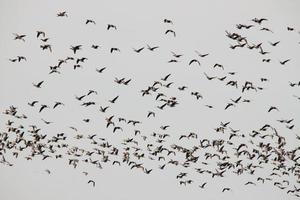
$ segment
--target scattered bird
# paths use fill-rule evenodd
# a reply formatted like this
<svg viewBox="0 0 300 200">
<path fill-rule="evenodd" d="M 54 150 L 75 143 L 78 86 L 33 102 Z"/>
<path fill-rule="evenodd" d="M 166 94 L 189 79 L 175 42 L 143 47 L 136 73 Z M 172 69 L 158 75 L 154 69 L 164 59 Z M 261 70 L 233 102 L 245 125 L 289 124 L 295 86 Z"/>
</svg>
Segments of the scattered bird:
<svg viewBox="0 0 300 200">
<path fill-rule="evenodd" d="M 45 81 L 41 81 L 36 84 L 34 83 L 33 82 L 33 86 L 37 88 L 41 88 L 41 87 L 44 82 Z"/>
<path fill-rule="evenodd" d="M 174 37 L 176 37 L 176 34 L 174 30 L 169 29 L 167 30 L 166 30 L 165 34 L 169 34 L 167 33 L 173 34 Z"/>
</svg>

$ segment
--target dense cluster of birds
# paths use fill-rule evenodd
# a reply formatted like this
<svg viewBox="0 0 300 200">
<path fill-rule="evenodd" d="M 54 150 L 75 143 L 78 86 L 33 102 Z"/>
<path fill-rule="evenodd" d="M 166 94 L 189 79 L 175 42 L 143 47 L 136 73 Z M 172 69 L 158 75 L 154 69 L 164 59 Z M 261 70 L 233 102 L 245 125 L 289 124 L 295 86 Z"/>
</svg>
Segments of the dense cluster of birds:
<svg viewBox="0 0 300 200">
<path fill-rule="evenodd" d="M 54 135 L 47 134 L 47 127 L 56 122 L 42 119 L 40 123 L 25 125 L 28 115 L 22 113 L 18 106 L 12 105 L 3 111 L 3 115 L 7 115 L 11 118 L 6 122 L 6 129 L 0 133 L 0 162 L 5 165 L 13 166 L 13 158 L 23 157 L 27 160 L 64 159 L 66 163 L 74 168 L 88 164 L 98 168 L 111 165 L 126 166 L 130 169 L 150 174 L 155 170 L 165 170 L 167 175 L 168 168 L 175 168 L 179 170 L 175 178 L 181 186 L 195 184 L 201 189 L 208 187 L 211 179 L 225 177 L 229 174 L 252 177 L 244 183 L 245 187 L 255 186 L 260 184 L 269 183 L 291 195 L 300 197 L 300 147 L 289 149 L 286 144 L 285 132 L 296 128 L 296 119 L 279 119 L 272 124 L 264 124 L 260 127 L 254 128 L 250 134 L 233 126 L 232 122 L 221 122 L 213 131 L 218 136 L 214 138 L 203 138 L 200 133 L 188 131 L 176 139 L 169 131 L 170 125 L 160 125 L 153 131 L 145 131 L 141 129 L 145 120 L 150 120 L 163 112 L 167 112 L 181 103 L 179 98 L 168 92 L 169 88 L 175 88 L 180 93 L 185 92 L 197 102 L 207 98 L 198 91 L 190 90 L 191 86 L 177 84 L 173 78 L 173 73 L 163 75 L 137 91 L 142 97 L 152 99 L 153 105 L 141 120 L 125 118 L 118 114 L 109 111 L 122 100 L 122 95 L 117 95 L 110 98 L 105 105 L 100 105 L 93 99 L 98 95 L 98 91 L 89 89 L 84 93 L 75 97 L 74 101 L 78 102 L 78 106 L 97 108 L 103 118 L 103 122 L 107 130 L 121 138 L 121 144 L 110 143 L 110 134 L 105 137 L 100 137 L 96 134 L 91 135 L 83 134 L 79 127 L 69 126 L 69 133 L 61 132 Z M 253 101 L 244 97 L 247 92 L 262 92 L 265 85 L 271 80 L 262 76 L 259 81 L 254 82 L 248 81 L 242 82 L 236 79 L 238 72 L 228 71 L 222 63 L 215 62 L 211 67 L 215 70 L 223 71 L 223 76 L 217 76 L 203 72 L 203 78 L 208 84 L 212 81 L 218 81 L 225 86 L 239 91 L 240 96 L 231 98 L 221 109 L 229 112 L 240 104 L 249 103 Z M 273 61 L 268 57 L 271 53 L 271 49 L 280 47 L 281 41 L 253 44 L 250 39 L 237 32 L 243 29 L 256 29 L 267 32 L 274 33 L 270 28 L 263 26 L 267 18 L 253 18 L 250 24 L 237 24 L 234 31 L 224 31 L 230 42 L 235 42 L 228 47 L 232 49 L 246 48 L 263 55 L 262 62 L 267 64 Z M 77 56 L 87 46 L 75 44 L 70 46 L 68 57 L 58 60 L 57 64 L 50 67 L 48 77 L 52 74 L 63 74 L 61 70 L 70 63 L 74 70 L 80 69 L 89 58 Z M 51 105 L 43 103 L 39 99 L 27 102 L 27 106 L 32 107 L 32 113 L 43 113 L 53 109 L 63 109 L 69 103 L 57 101 Z M 38 30 L 35 37 L 41 41 L 40 48 L 44 51 L 54 51 L 45 32 Z M 201 53 L 196 50 L 195 58 L 187 61 L 186 65 L 202 66 L 200 60 L 208 57 L 211 53 Z M 131 85 L 134 80 L 130 77 L 114 77 L 113 83 L 125 86 Z M 154 53 L 162 47 L 146 45 L 132 50 L 138 54 L 143 51 L 148 50 Z M 181 61 L 186 56 L 171 51 L 171 57 L 166 63 L 175 63 Z M 35 81 L 31 84 L 38 90 L 44 90 L 44 83 L 52 84 L 46 80 Z M 168 27 L 162 37 L 176 37 L 176 31 Z M 274 105 L 267 105 L 266 113 L 280 112 L 280 108 Z M 9 59 L 10 62 L 26 62 L 26 56 L 17 56 Z M 25 42 L 27 35 L 14 33 L 14 40 Z M 292 58 L 285 58 L 279 61 L 279 65 L 288 65 L 292 63 Z M 75 139 L 88 146 L 78 146 L 69 144 L 68 141 Z M 117 25 L 107 24 L 106 31 L 118 31 Z M 169 27 L 173 27 L 173 21 L 168 18 L 161 21 Z M 107 67 L 95 68 L 95 73 L 105 74 Z M 85 25 L 96 25 L 96 20 L 86 18 Z M 66 11 L 57 13 L 58 18 L 70 17 Z M 291 87 L 300 87 L 300 81 L 286 83 Z M 118 47 L 110 47 L 109 53 L 122 52 Z M 219 192 L 231 191 L 235 189 L 225 185 Z M 87 183 L 96 186 L 96 180 L 89 178 Z M 283 124 L 283 131 L 278 131 L 276 123 Z M 286 31 L 296 32 L 295 28 L 286 26 Z M 205 104 L 206 109 L 216 109 L 214 105 Z M 200 183 L 195 180 L 196 175 L 204 177 Z M 91 123 L 91 118 L 83 118 L 83 123 Z M 99 49 L 100 45 L 93 44 L 90 48 Z M 295 135 L 295 141 L 300 142 L 300 136 Z M 84 175 L 88 176 L 90 172 L 82 171 Z M 50 169 L 45 169 L 48 174 L 52 173 Z M 299 96 L 292 94 L 292 96 L 300 100 Z M 261 171 L 265 171 L 265 175 L 259 175 Z M 267 52 L 265 48 L 270 48 Z"/>
</svg>

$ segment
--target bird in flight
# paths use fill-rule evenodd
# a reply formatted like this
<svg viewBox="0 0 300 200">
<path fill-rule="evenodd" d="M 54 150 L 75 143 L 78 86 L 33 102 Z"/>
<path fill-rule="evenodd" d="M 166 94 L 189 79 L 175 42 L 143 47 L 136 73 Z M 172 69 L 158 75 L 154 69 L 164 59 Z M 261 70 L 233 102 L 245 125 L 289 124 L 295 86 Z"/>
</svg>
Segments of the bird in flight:
<svg viewBox="0 0 300 200">
<path fill-rule="evenodd" d="M 73 52 L 75 55 L 77 51 L 81 49 L 82 45 L 77 45 L 75 46 L 71 46 L 71 48 L 70 48 Z"/>
<path fill-rule="evenodd" d="M 95 20 L 87 19 L 85 23 L 86 24 L 87 24 L 91 23 L 96 25 L 96 22 L 94 21 Z"/>
<path fill-rule="evenodd" d="M 34 83 L 33 82 L 33 86 L 37 88 L 41 88 L 41 86 L 44 82 L 45 81 L 40 81 L 40 82 L 36 84 Z"/>
<path fill-rule="evenodd" d="M 20 34 L 14 33 L 15 37 L 14 36 L 14 40 L 23 40 L 21 41 L 25 42 L 25 39 L 23 39 L 27 36 L 23 34 Z"/>
<path fill-rule="evenodd" d="M 68 12 L 65 11 L 57 13 L 57 17 L 68 17 L 67 13 Z"/>
<path fill-rule="evenodd" d="M 92 184 L 93 187 L 95 187 L 95 181 L 94 180 L 90 180 L 89 179 L 88 184 Z"/>
<path fill-rule="evenodd" d="M 112 24 L 108 24 L 107 26 L 107 30 L 113 29 L 117 30 L 117 27 L 116 26 Z"/>
<path fill-rule="evenodd" d="M 167 30 L 166 30 L 165 34 L 169 34 L 167 33 L 173 34 L 174 37 L 176 37 L 176 34 L 174 30 L 169 29 Z"/>
</svg>

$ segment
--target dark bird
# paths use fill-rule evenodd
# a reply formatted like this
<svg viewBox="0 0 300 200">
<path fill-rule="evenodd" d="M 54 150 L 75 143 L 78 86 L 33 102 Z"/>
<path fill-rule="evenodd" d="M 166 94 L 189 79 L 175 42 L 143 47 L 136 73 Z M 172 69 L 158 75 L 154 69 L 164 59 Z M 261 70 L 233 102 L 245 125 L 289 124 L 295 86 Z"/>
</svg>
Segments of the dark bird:
<svg viewBox="0 0 300 200">
<path fill-rule="evenodd" d="M 40 82 L 36 84 L 34 83 L 33 82 L 33 86 L 37 88 L 41 88 L 41 86 L 44 82 L 45 81 L 40 81 Z"/>
<path fill-rule="evenodd" d="M 174 57 L 179 58 L 183 56 L 183 54 L 177 54 L 173 52 L 171 52 Z"/>
<path fill-rule="evenodd" d="M 47 44 L 43 45 L 40 45 L 40 48 L 43 50 L 49 49 L 50 52 L 52 52 L 52 50 L 51 45 Z"/>
<path fill-rule="evenodd" d="M 207 183 L 206 181 L 205 183 L 204 183 L 201 185 L 198 186 L 203 189 Z"/>
<path fill-rule="evenodd" d="M 38 101 L 33 101 L 30 103 L 28 103 L 28 105 L 33 107 L 37 102 L 38 104 Z"/>
<path fill-rule="evenodd" d="M 163 22 L 166 23 L 173 24 L 173 22 L 172 21 L 168 19 L 164 19 Z"/>
<path fill-rule="evenodd" d="M 160 79 L 163 81 L 167 81 L 167 80 L 170 76 L 172 74 L 169 74 L 164 77 Z"/>
<path fill-rule="evenodd" d="M 41 36 L 45 38 L 45 32 L 41 31 L 37 31 L 37 36 L 35 37 L 39 38 L 40 35 L 43 35 Z"/>
<path fill-rule="evenodd" d="M 222 192 L 228 191 L 232 190 L 229 188 L 223 188 Z"/>
<path fill-rule="evenodd" d="M 115 101 L 120 97 L 118 96 L 117 96 L 111 100 L 108 101 L 111 103 L 115 103 Z"/>
<path fill-rule="evenodd" d="M 263 31 L 272 32 L 273 34 L 273 31 L 268 28 L 264 27 L 259 30 Z"/>
<path fill-rule="evenodd" d="M 216 63 L 213 67 L 213 68 L 218 67 L 223 69 L 224 71 L 224 68 L 222 64 Z"/>
<path fill-rule="evenodd" d="M 262 62 L 266 62 L 268 63 L 272 60 L 270 59 L 262 59 Z"/>
<path fill-rule="evenodd" d="M 241 99 L 241 96 L 239 97 L 235 100 L 231 100 L 233 99 L 230 100 L 237 104 Z"/>
<path fill-rule="evenodd" d="M 91 48 L 96 49 L 97 49 L 101 46 L 97 45 L 94 45 L 94 43 L 91 47 Z"/>
<path fill-rule="evenodd" d="M 159 46 L 155 46 L 151 47 L 152 46 L 147 45 L 147 49 L 151 51 L 153 51 L 158 48 L 159 48 Z"/>
<path fill-rule="evenodd" d="M 286 59 L 288 60 L 280 61 L 279 61 L 281 65 L 285 65 L 286 63 L 290 61 L 290 59 Z"/>
<path fill-rule="evenodd" d="M 121 127 L 117 126 L 115 126 L 113 130 L 113 134 L 114 133 L 118 130 L 124 131 L 123 130 Z"/>
<path fill-rule="evenodd" d="M 68 17 L 67 12 L 65 11 L 61 12 L 60 11 L 57 15 L 57 17 Z"/>
<path fill-rule="evenodd" d="M 107 26 L 107 30 L 112 29 L 118 30 L 117 29 L 117 27 L 116 26 L 112 24 L 108 24 Z"/>
<path fill-rule="evenodd" d="M 83 45 L 78 45 L 76 46 L 71 46 L 71 48 L 70 48 L 74 53 L 75 55 L 76 53 L 76 51 L 80 50 L 82 46 Z"/>
<path fill-rule="evenodd" d="M 111 53 L 115 52 L 113 51 L 120 52 L 120 49 L 118 48 L 113 47 L 110 49 L 110 53 Z"/>
<path fill-rule="evenodd" d="M 50 38 L 42 38 L 41 41 L 43 42 L 47 42 Z"/>
<path fill-rule="evenodd" d="M 155 117 L 155 113 L 153 111 L 149 111 L 147 115 L 147 119 L 148 118 L 152 115 L 154 117 Z"/>
<path fill-rule="evenodd" d="M 109 107 L 109 106 L 104 107 L 100 106 L 100 110 L 101 112 L 105 112 Z"/>
<path fill-rule="evenodd" d="M 81 96 L 77 97 L 79 96 L 75 96 L 76 99 L 80 101 L 87 95 L 83 95 Z"/>
<path fill-rule="evenodd" d="M 268 21 L 267 20 L 266 18 L 255 18 L 251 20 L 254 22 L 260 24 L 264 21 Z"/>
<path fill-rule="evenodd" d="M 44 110 L 46 108 L 50 108 L 46 105 L 41 105 L 39 112 L 43 112 L 41 111 Z"/>
<path fill-rule="evenodd" d="M 229 107 L 234 106 L 236 106 L 232 103 L 228 103 L 225 108 L 226 111 Z"/>
<path fill-rule="evenodd" d="M 129 83 L 130 81 L 131 83 L 131 79 L 129 79 L 123 82 L 124 85 L 128 85 Z"/>
<path fill-rule="evenodd" d="M 41 119 L 44 123 L 48 125 L 52 123 L 54 122 L 43 120 L 45 119 Z"/>
<path fill-rule="evenodd" d="M 89 179 L 88 184 L 92 183 L 93 187 L 95 187 L 95 181 L 91 180 L 90 181 Z"/>
<path fill-rule="evenodd" d="M 212 80 L 218 77 L 215 76 L 213 77 L 209 77 L 204 71 L 204 74 L 208 80 Z"/>
<path fill-rule="evenodd" d="M 277 107 L 273 106 L 271 106 L 268 110 L 268 112 L 272 112 L 270 111 L 275 110 L 279 111 L 279 109 Z"/>
<path fill-rule="evenodd" d="M 198 56 L 203 57 L 205 57 L 209 55 L 209 53 L 203 54 L 199 53 L 196 49 L 195 53 L 196 52 Z"/>
<path fill-rule="evenodd" d="M 55 102 L 55 105 L 53 107 L 54 110 L 57 106 L 61 105 L 63 106 L 65 105 L 61 102 Z"/>
<path fill-rule="evenodd" d="M 92 94 L 96 94 L 97 95 L 98 94 L 97 91 L 93 90 L 89 90 L 87 94 L 87 96 L 91 95 Z"/>
<path fill-rule="evenodd" d="M 145 47 L 142 47 L 138 49 L 133 48 L 133 49 L 136 53 L 140 53 L 144 48 Z"/>
<path fill-rule="evenodd" d="M 107 67 L 104 67 L 100 69 L 96 68 L 96 70 L 98 73 L 102 73 L 106 68 Z"/>
<path fill-rule="evenodd" d="M 277 46 L 280 42 L 281 41 L 278 41 L 273 43 L 271 42 L 268 43 L 273 46 Z"/>
<path fill-rule="evenodd" d="M 199 61 L 197 59 L 193 59 L 189 62 L 189 66 L 190 65 L 195 62 L 196 63 L 200 66 L 201 65 Z"/>
<path fill-rule="evenodd" d="M 180 86 L 182 87 L 178 87 L 178 90 L 184 91 L 183 90 L 187 89 L 187 86 Z"/>
<path fill-rule="evenodd" d="M 26 57 L 22 56 L 17 56 L 18 62 L 22 62 L 20 61 L 25 60 L 26 61 L 27 60 Z"/>
<path fill-rule="evenodd" d="M 14 32 L 15 37 L 14 40 L 23 40 L 21 41 L 25 42 L 25 39 L 23 39 L 27 36 L 23 34 L 20 34 L 22 35 L 15 33 Z"/>
<path fill-rule="evenodd" d="M 169 33 L 173 34 L 174 37 L 176 37 L 176 35 L 175 31 L 174 31 L 170 29 L 169 29 L 164 33 L 167 34 Z"/>
<path fill-rule="evenodd" d="M 95 24 L 97 23 L 93 20 L 89 19 L 87 19 L 85 23 L 86 24 L 93 23 L 91 24 Z"/>
<path fill-rule="evenodd" d="M 82 58 L 78 58 L 76 61 L 76 64 L 80 63 L 78 62 L 83 62 L 89 58 L 83 57 Z"/>
</svg>

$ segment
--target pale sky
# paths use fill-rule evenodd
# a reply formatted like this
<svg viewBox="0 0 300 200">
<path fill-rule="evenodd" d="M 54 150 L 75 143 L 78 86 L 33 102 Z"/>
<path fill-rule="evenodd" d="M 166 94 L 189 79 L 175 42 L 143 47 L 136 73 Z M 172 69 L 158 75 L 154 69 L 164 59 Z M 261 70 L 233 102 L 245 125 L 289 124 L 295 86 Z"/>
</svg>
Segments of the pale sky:
<svg viewBox="0 0 300 200">
<path fill-rule="evenodd" d="M 145 1 L 134 0 L 124 1 L 104 1 L 100 0 L 76 1 L 0 0 L 0 105 L 1 113 L 12 105 L 18 108 L 18 113 L 27 115 L 28 119 L 18 119 L 4 114 L 0 115 L 0 132 L 7 132 L 7 120 L 14 121 L 14 126 L 24 125 L 25 137 L 30 138 L 30 125 L 36 125 L 47 138 L 45 142 L 60 133 L 64 133 L 68 147 L 57 152 L 44 160 L 38 155 L 28 162 L 25 158 L 31 151 L 22 151 L 17 159 L 12 156 L 15 149 L 7 150 L 4 156 L 13 166 L 0 164 L 0 185 L 1 199 L 17 200 L 58 199 L 70 200 L 89 199 L 129 200 L 182 199 L 234 200 L 239 199 L 298 199 L 292 194 L 287 194 L 288 189 L 300 188 L 299 180 L 292 173 L 288 176 L 274 177 L 272 181 L 262 183 L 257 181 L 257 177 L 268 177 L 273 171 L 271 161 L 252 175 L 247 172 L 239 176 L 228 170 L 222 178 L 195 172 L 195 168 L 215 170 L 219 159 L 205 160 L 204 152 L 217 153 L 208 148 L 198 150 L 199 160 L 188 168 L 168 164 L 163 171 L 158 168 L 171 159 L 183 161 L 185 154 L 177 152 L 176 156 L 165 156 L 166 161 L 149 160 L 148 143 L 169 148 L 174 144 L 189 148 L 200 145 L 200 139 L 221 139 L 228 140 L 230 129 L 239 130 L 238 135 L 246 135 L 231 140 L 235 149 L 243 142 L 250 148 L 256 148 L 260 140 L 249 136 L 254 131 L 269 123 L 286 141 L 285 150 L 289 151 L 298 147 L 300 143 L 296 137 L 300 129 L 300 100 L 294 96 L 300 97 L 300 12 L 300 2 L 295 0 L 260 0 L 242 1 L 237 0 Z M 68 164 L 70 156 L 66 152 L 75 146 L 92 152 L 95 147 L 87 137 L 94 134 L 100 144 L 103 138 L 119 150 L 119 156 L 110 155 L 111 161 L 101 164 L 103 168 L 99 169 L 90 163 L 84 163 L 82 157 L 76 170 Z M 112 166 L 112 160 L 120 160 L 125 147 L 122 143 L 129 138 L 135 139 L 146 156 L 139 160 L 132 155 L 134 161 L 153 171 L 148 175 L 139 169 L 131 169 L 124 163 Z M 158 92 L 165 93 L 165 98 L 176 97 L 178 105 L 161 110 L 156 107 L 164 103 L 155 99 L 157 91 L 143 97 L 141 91 L 146 89 L 158 80 L 163 84 L 174 83 L 168 88 L 161 86 Z M 251 50 L 246 47 L 231 49 L 237 43 L 227 37 L 225 31 L 238 33 L 247 38 L 248 45 L 263 43 L 261 48 L 270 54 L 261 55 L 258 49 Z M 73 70 L 74 61 L 67 61 L 59 70 L 61 74 L 49 74 L 51 66 L 57 65 L 59 59 L 65 59 L 70 56 L 76 58 L 89 58 L 83 63 L 79 63 L 84 67 Z M 116 125 L 123 128 L 112 133 L 113 127 L 106 128 L 105 118 L 113 115 Z M 176 177 L 181 171 L 189 174 L 181 180 L 193 180 L 193 184 L 182 186 Z M 150 135 L 154 133 L 171 135 L 160 144 Z M 257 91 L 251 90 L 242 93 L 242 88 L 246 81 L 252 82 Z M 282 190 L 273 185 L 275 181 L 289 180 L 289 185 Z M 120 117 L 142 122 L 135 126 L 116 120 Z M 230 122 L 224 134 L 214 131 L 221 123 Z M 36 37 L 36 31 L 44 31 L 49 40 L 45 43 Z M 79 101 L 74 98 L 85 94 L 91 89 L 97 91 L 97 95 L 92 94 Z M 132 79 L 127 86 L 114 82 L 115 78 Z M 180 135 L 185 135 L 196 132 L 198 139 L 179 139 Z M 227 146 L 231 163 L 236 162 L 235 152 Z M 14 33 L 25 34 L 25 42 L 14 39 Z M 74 55 L 70 47 L 81 44 L 83 48 Z M 225 110 L 226 105 L 241 96 L 240 102 Z M 220 78 L 226 76 L 224 81 L 206 79 L 205 74 Z M 264 143 L 276 144 L 277 138 L 266 137 Z M 248 29 L 237 29 L 236 24 L 255 25 Z M 25 56 L 28 61 L 10 62 L 18 56 Z M 52 52 L 39 48 L 45 44 L 51 44 Z M 96 103 L 86 108 L 80 105 L 88 100 Z M 259 25 L 251 20 L 255 18 L 267 18 Z M 203 98 L 198 100 L 190 93 L 198 91 Z M 230 80 L 238 82 L 238 89 L 227 84 Z M 108 24 L 115 24 L 118 30 L 106 30 Z M 66 105 L 51 109 L 57 100 Z M 56 17 L 58 13 L 66 10 L 68 17 Z M 99 111 L 100 107 L 110 106 L 105 114 Z M 146 118 L 149 110 L 155 112 L 155 117 Z M 51 107 L 38 112 L 42 103 Z M 160 47 L 153 51 L 147 50 L 147 45 Z M 32 85 L 44 80 L 41 88 L 36 88 Z M 63 159 L 55 159 L 54 154 L 63 153 Z M 110 53 L 112 47 L 120 48 L 120 52 Z M 35 100 L 39 101 L 33 108 L 27 104 Z M 292 123 L 286 124 L 277 121 L 293 119 Z M 96 24 L 85 24 L 87 19 L 95 20 Z M 201 65 L 188 63 L 193 59 L 197 59 Z M 107 101 L 119 96 L 114 105 Z M 170 29 L 176 32 L 176 37 L 165 31 Z M 212 67 L 217 63 L 222 64 L 224 69 Z M 184 85 L 188 87 L 184 92 L 177 89 Z M 134 136 L 134 130 L 141 130 L 141 135 Z M 183 55 L 179 58 L 175 58 L 171 52 Z M 100 75 L 95 69 L 106 68 Z M 137 49 L 145 47 L 139 54 L 132 49 Z M 171 73 L 166 82 L 160 79 Z M 177 59 L 178 63 L 168 63 L 170 59 Z M 89 179 L 95 181 L 95 187 L 88 183 Z M 41 119 L 53 122 L 47 126 Z M 257 185 L 244 185 L 250 180 Z M 209 56 L 199 57 L 195 51 Z M 166 125 L 171 126 L 164 131 L 160 127 Z M 290 83 L 299 83 L 299 86 L 290 87 Z M 204 190 L 198 187 L 207 181 Z M 164 23 L 164 19 L 170 19 L 173 23 Z M 99 49 L 92 49 L 91 45 L 99 45 Z M 83 135 L 82 139 L 75 139 L 75 135 Z M 289 160 L 285 164 L 289 167 L 293 162 Z M 278 110 L 268 111 L 274 105 Z M 289 59 L 284 66 L 279 63 Z M 78 131 L 71 130 L 70 126 L 76 127 Z M 92 160 L 102 159 L 93 155 Z M 272 130 L 260 134 L 272 134 Z M 261 61 L 270 58 L 270 63 Z M 209 162 L 207 167 L 200 162 Z M 248 98 L 250 103 L 241 102 Z M 222 192 L 228 186 L 230 191 Z M 91 119 L 87 124 L 83 119 Z M 272 46 L 277 40 L 279 45 Z M 262 82 L 261 77 L 269 80 Z M 261 30 L 267 28 L 273 32 Z M 81 172 L 88 172 L 87 177 Z M 145 142 L 141 136 L 147 137 Z M 293 125 L 291 130 L 286 127 Z M 44 170 L 50 170 L 50 175 Z M 288 27 L 295 29 L 288 31 Z"/>
</svg>

